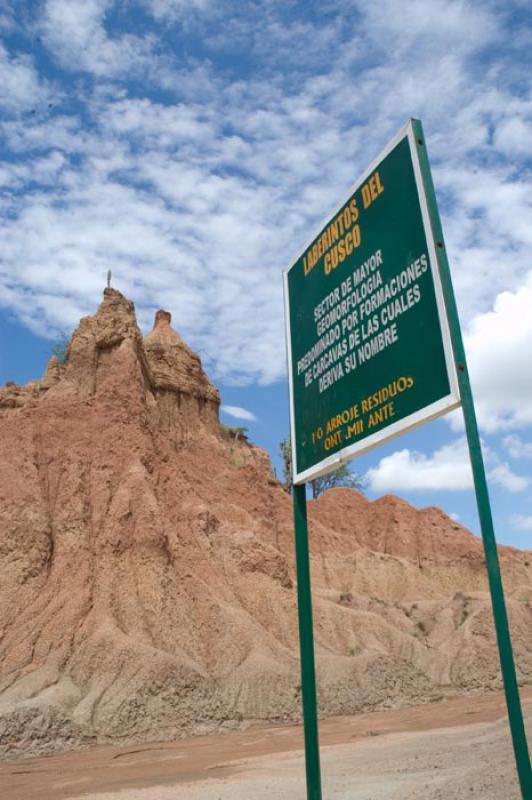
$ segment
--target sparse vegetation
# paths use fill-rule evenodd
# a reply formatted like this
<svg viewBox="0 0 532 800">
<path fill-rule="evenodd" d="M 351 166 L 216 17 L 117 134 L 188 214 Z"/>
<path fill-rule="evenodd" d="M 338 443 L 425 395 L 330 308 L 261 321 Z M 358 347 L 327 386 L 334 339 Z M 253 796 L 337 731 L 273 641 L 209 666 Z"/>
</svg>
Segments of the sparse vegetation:
<svg viewBox="0 0 532 800">
<path fill-rule="evenodd" d="M 230 426 L 220 423 L 220 427 L 223 438 L 231 443 L 231 459 L 235 467 L 239 469 L 246 464 L 246 456 L 241 447 L 235 447 L 240 441 L 246 444 L 250 444 L 247 437 L 248 428 L 243 426 Z"/>
<path fill-rule="evenodd" d="M 67 352 L 68 350 L 69 340 L 65 335 L 53 345 L 52 350 L 52 356 L 56 356 L 61 364 L 66 364 L 68 359 Z"/>
<path fill-rule="evenodd" d="M 319 477 L 314 480 L 310 481 L 313 500 L 317 498 L 327 490 L 331 488 L 340 487 L 348 487 L 362 491 L 365 485 L 362 477 L 356 473 L 351 473 L 347 465 L 343 464 L 340 467 L 327 475 Z"/>
<path fill-rule="evenodd" d="M 311 489 L 312 499 L 316 499 L 324 493 L 327 489 L 338 487 L 347 487 L 356 489 L 362 491 L 364 487 L 364 481 L 362 476 L 352 473 L 346 465 L 344 463 L 335 470 L 327 475 L 315 479 L 309 482 Z M 292 490 L 292 459 L 291 442 L 288 435 L 280 441 L 280 450 L 283 463 L 283 485 L 286 491 L 291 494 Z"/>
<path fill-rule="evenodd" d="M 279 446 L 283 465 L 283 488 L 291 495 L 292 489 L 292 454 L 289 436 L 282 439 Z"/>
<path fill-rule="evenodd" d="M 248 434 L 248 428 L 243 426 L 230 426 L 220 422 L 220 428 L 223 436 L 230 441 L 237 441 L 242 440 L 246 442 L 248 441 L 247 432 Z"/>
</svg>

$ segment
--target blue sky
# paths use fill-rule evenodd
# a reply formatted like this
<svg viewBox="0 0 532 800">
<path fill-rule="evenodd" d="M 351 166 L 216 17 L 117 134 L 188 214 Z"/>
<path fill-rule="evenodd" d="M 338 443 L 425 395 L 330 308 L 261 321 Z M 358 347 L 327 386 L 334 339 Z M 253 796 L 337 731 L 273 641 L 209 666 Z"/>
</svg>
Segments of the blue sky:
<svg viewBox="0 0 532 800">
<path fill-rule="evenodd" d="M 26 381 L 42 373 L 53 343 L 98 306 L 108 267 L 113 270 L 113 284 L 135 301 L 141 327 L 148 332 L 156 307 L 171 310 L 176 329 L 201 355 L 207 370 L 222 389 L 225 421 L 249 426 L 251 437 L 277 458 L 278 443 L 288 428 L 288 414 L 281 272 L 368 164 L 411 115 L 422 119 L 429 147 L 479 414 L 499 541 L 532 548 L 532 19 L 529 1 L 457 2 L 453 0 L 289 2 L 227 2 L 223 0 L 4 0 L 0 6 L 0 242 L 0 380 Z M 478 526 L 460 415 L 455 413 L 358 459 L 352 468 L 365 476 L 370 498 L 393 491 L 419 506 L 437 504 L 477 532 Z"/>
</svg>

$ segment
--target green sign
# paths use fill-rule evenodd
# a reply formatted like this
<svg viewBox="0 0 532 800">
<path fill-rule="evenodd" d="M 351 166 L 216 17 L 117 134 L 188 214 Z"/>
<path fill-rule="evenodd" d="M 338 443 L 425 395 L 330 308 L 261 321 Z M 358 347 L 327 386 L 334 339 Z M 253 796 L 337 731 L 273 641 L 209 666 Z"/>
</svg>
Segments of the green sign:
<svg viewBox="0 0 532 800">
<path fill-rule="evenodd" d="M 295 483 L 302 483 L 336 468 L 338 464 L 461 404 L 437 259 L 437 244 L 432 235 L 422 173 L 412 121 L 408 123 L 364 174 L 344 201 L 332 215 L 285 274 L 285 298 L 290 387 L 292 444 Z"/>
<path fill-rule="evenodd" d="M 482 451 L 462 337 L 421 122 L 411 119 L 374 163 L 284 276 L 290 386 L 297 582 L 306 767 L 308 800 L 322 800 L 321 785 L 305 482 L 331 470 L 341 462 L 462 403 L 481 528 L 510 727 L 522 799 L 532 800 L 532 773 L 508 623 Z"/>
</svg>

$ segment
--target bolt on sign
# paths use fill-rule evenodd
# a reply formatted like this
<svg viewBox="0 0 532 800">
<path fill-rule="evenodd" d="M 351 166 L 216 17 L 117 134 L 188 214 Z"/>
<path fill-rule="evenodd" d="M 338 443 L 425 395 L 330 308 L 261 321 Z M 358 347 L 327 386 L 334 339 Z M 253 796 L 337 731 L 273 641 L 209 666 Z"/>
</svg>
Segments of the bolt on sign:
<svg viewBox="0 0 532 800">
<path fill-rule="evenodd" d="M 294 481 L 298 485 L 335 469 L 339 463 L 459 406 L 460 396 L 436 252 L 437 244 L 433 236 L 412 121 L 403 128 L 359 180 L 284 275 Z"/>
</svg>

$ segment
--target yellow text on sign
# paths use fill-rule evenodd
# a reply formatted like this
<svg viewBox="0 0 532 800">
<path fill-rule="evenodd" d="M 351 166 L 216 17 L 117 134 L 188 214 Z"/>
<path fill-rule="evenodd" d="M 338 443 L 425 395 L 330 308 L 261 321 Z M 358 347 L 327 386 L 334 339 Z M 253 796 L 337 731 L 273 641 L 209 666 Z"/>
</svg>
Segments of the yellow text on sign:
<svg viewBox="0 0 532 800">
<path fill-rule="evenodd" d="M 377 198 L 384 190 L 378 170 L 377 170 L 361 188 L 361 193 L 364 209 L 367 209 Z"/>
</svg>

